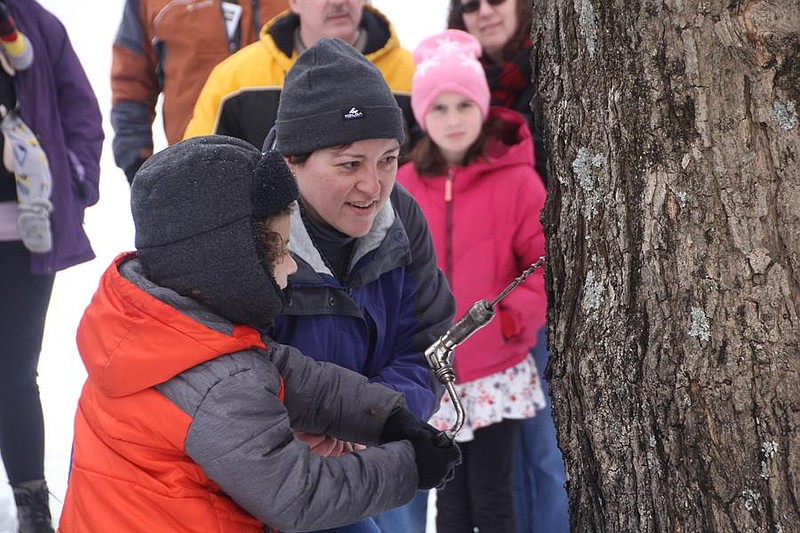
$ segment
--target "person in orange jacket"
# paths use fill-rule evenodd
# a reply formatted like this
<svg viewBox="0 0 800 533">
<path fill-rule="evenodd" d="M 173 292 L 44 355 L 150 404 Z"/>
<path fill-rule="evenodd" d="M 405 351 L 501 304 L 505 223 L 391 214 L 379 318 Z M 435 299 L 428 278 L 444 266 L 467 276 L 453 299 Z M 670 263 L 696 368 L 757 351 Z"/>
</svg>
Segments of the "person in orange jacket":
<svg viewBox="0 0 800 533">
<path fill-rule="evenodd" d="M 114 130 L 113 149 L 115 160 L 130 182 L 139 166 L 153 153 L 152 125 L 158 98 L 163 93 L 163 121 L 168 143 L 173 144 L 181 140 L 199 93 L 214 66 L 245 46 L 256 41 L 263 25 L 287 7 L 287 0 L 189 0 L 178 2 L 171 0 L 126 0 L 120 26 L 113 46 L 111 79 L 112 97 L 111 123 Z"/>
<path fill-rule="evenodd" d="M 283 310 L 287 279 L 298 267 L 289 251 L 290 219 L 298 194 L 293 175 L 277 152 L 262 153 L 244 141 L 224 136 L 208 136 L 181 142 L 151 157 L 138 171 L 131 188 L 136 252 L 119 255 L 101 278 L 99 287 L 80 321 L 77 337 L 79 351 L 88 373 L 76 412 L 72 465 L 59 530 L 64 533 L 93 531 L 136 532 L 262 532 L 265 527 L 291 532 L 343 525 L 408 501 L 419 487 L 429 488 L 446 481 L 460 455 L 458 446 L 405 408 L 402 394 L 337 365 L 317 362 L 259 332 Z M 363 450 L 326 457 L 313 452 L 292 430 L 325 434 L 370 445 Z"/>
</svg>

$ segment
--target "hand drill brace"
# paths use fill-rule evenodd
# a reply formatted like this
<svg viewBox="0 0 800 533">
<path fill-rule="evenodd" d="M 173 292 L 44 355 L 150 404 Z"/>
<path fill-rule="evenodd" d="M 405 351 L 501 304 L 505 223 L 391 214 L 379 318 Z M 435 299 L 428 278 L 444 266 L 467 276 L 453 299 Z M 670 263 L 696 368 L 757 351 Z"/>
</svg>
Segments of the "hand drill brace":
<svg viewBox="0 0 800 533">
<path fill-rule="evenodd" d="M 440 382 L 444 385 L 456 411 L 456 420 L 453 426 L 443 433 L 453 441 L 463 425 L 465 417 L 464 410 L 454 386 L 455 382 L 455 373 L 452 364 L 453 353 L 455 348 L 478 330 L 488 324 L 494 316 L 494 309 L 496 305 L 527 278 L 531 274 L 544 263 L 546 257 L 542 256 L 510 284 L 494 299 L 490 302 L 484 299 L 475 302 L 465 314 L 444 334 L 425 351 L 426 360 Z"/>
</svg>

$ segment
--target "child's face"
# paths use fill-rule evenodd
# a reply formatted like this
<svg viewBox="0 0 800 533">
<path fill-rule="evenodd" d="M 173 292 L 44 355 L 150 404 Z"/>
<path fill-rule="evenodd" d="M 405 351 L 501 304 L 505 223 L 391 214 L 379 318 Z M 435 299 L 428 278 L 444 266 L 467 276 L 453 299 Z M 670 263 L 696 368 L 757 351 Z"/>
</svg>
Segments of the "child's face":
<svg viewBox="0 0 800 533">
<path fill-rule="evenodd" d="M 290 219 L 289 215 L 284 215 L 274 219 L 270 225 L 270 229 L 280 235 L 284 245 L 281 253 L 272 265 L 274 278 L 281 289 L 287 288 L 288 280 L 288 276 L 297 271 L 297 265 L 288 248 L 289 241 Z"/>
<path fill-rule="evenodd" d="M 437 145 L 448 164 L 456 166 L 461 164 L 469 148 L 480 137 L 483 121 L 481 110 L 474 101 L 460 94 L 453 92 L 444 92 L 435 98 L 425 116 L 425 124 L 428 134 L 433 142 Z"/>
</svg>

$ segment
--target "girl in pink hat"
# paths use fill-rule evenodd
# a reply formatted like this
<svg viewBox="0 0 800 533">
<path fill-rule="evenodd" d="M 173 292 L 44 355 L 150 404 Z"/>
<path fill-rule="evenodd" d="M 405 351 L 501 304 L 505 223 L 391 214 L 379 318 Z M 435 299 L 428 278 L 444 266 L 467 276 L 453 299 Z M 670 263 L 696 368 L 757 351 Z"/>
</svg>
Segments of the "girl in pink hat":
<svg viewBox="0 0 800 533">
<path fill-rule="evenodd" d="M 477 300 L 494 298 L 522 271 L 544 254 L 544 236 L 539 216 L 547 194 L 534 168 L 534 151 L 530 133 L 523 115 L 509 109 L 490 107 L 490 92 L 479 58 L 482 47 L 472 35 L 459 30 L 447 30 L 423 40 L 413 55 L 418 66 L 412 82 L 411 110 L 425 134 L 411 154 L 411 161 L 399 170 L 398 181 L 412 193 L 426 215 L 440 268 L 445 272 L 456 299 L 458 317 Z M 455 479 L 437 493 L 437 532 L 492 531 L 515 531 L 511 479 L 515 440 L 521 420 L 532 417 L 545 403 L 536 367 L 529 352 L 545 319 L 546 301 L 542 271 L 537 271 L 498 305 L 496 318 L 455 350 L 454 362 L 459 394 L 466 412 L 466 423 L 457 437 L 463 453 L 463 464 L 456 468 Z M 430 423 L 441 430 L 451 426 L 456 415 L 447 395 Z"/>
</svg>

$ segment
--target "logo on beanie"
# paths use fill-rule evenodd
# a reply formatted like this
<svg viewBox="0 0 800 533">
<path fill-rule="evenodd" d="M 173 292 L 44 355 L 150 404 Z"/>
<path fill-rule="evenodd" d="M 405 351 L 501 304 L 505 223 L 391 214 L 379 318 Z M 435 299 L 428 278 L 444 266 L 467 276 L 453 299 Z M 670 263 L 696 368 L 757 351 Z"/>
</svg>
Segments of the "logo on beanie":
<svg viewBox="0 0 800 533">
<path fill-rule="evenodd" d="M 346 120 L 358 119 L 363 117 L 363 113 L 358 109 L 355 107 L 351 107 L 351 109 L 343 115 L 343 119 Z"/>
</svg>

